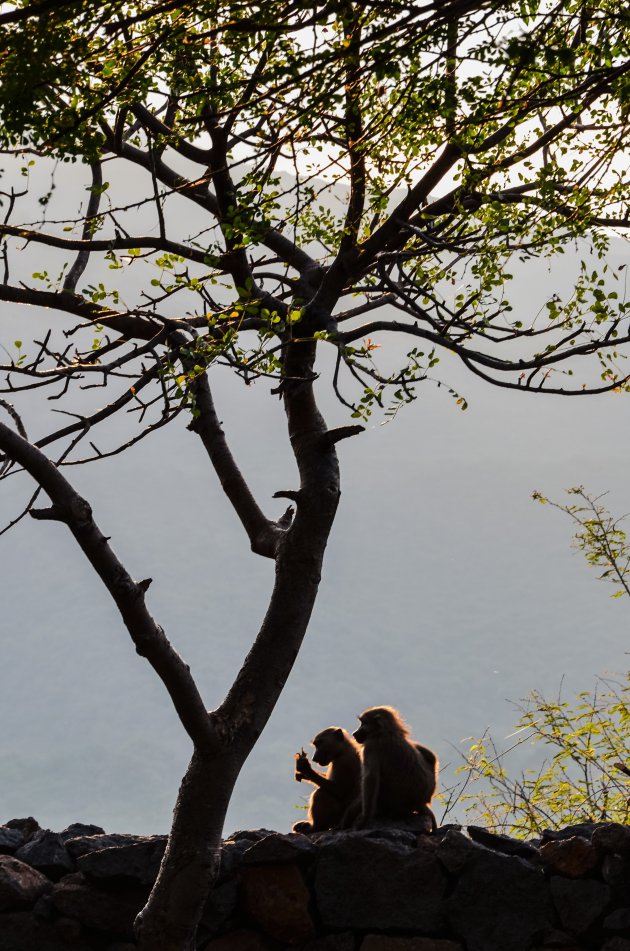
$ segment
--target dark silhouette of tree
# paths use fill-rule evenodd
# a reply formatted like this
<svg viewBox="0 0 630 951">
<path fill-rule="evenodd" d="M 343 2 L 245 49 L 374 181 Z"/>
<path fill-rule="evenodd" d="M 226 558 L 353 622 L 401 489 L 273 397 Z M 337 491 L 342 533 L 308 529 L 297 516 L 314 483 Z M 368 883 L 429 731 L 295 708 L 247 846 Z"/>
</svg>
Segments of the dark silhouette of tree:
<svg viewBox="0 0 630 951">
<path fill-rule="evenodd" d="M 419 384 L 439 381 L 439 355 L 449 350 L 472 372 L 496 386 L 573 396 L 629 387 L 619 360 L 628 341 L 628 307 L 602 276 L 608 237 L 630 223 L 624 146 L 628 131 L 630 17 L 615 0 L 519 0 L 305 2 L 298 0 L 167 2 L 51 2 L 3 4 L 4 43 L 0 58 L 0 139 L 23 188 L 2 183 L 2 301 L 49 308 L 49 328 L 42 340 L 15 344 L 1 369 L 8 421 L 0 426 L 4 478 L 21 466 L 38 486 L 27 513 L 65 524 L 109 591 L 136 646 L 163 682 L 195 749 L 177 801 L 169 844 L 156 885 L 137 925 L 139 948 L 172 951 L 193 947 L 196 926 L 216 871 L 224 815 L 239 771 L 269 718 L 300 648 L 316 597 L 324 553 L 340 494 L 336 443 L 357 433 L 375 407 L 391 413 L 415 398 Z M 123 450 L 183 413 L 200 439 L 255 553 L 275 560 L 275 581 L 266 616 L 228 696 L 209 711 L 190 671 L 146 606 L 148 581 L 134 582 L 63 470 Z M 222 365 L 249 383 L 271 379 L 271 391 L 282 398 L 300 486 L 275 493 L 292 504 L 279 519 L 263 513 L 229 448 L 213 402 L 211 380 Z M 573 293 L 566 301 L 552 295 L 541 313 L 515 319 L 510 304 L 510 263 L 594 248 L 598 267 L 584 261 Z M 19 219 L 31 162 L 78 161 L 91 172 L 88 203 L 80 216 L 45 222 L 46 194 L 40 222 Z M 22 393 L 41 388 L 73 407 L 73 420 L 30 442 L 17 402 Z M 329 431 L 314 399 L 315 359 L 320 347 L 335 353 L 330 383 L 348 410 L 348 425 Z M 134 409 L 139 423 L 123 444 L 104 451 L 96 444 L 99 423 Z M 131 164 L 145 185 L 134 204 L 121 207 L 110 199 L 107 176 L 121 176 Z M 41 245 L 43 268 L 28 282 L 11 279 L 15 253 L 32 242 Z M 375 351 L 393 336 L 407 353 L 394 372 L 379 369 Z M 108 388 L 108 405 L 91 414 L 82 408 L 80 387 L 93 382 Z M 111 281 L 84 287 L 84 272 L 95 258 L 109 262 Z M 122 305 L 130 277 L 150 276 L 132 305 Z M 58 279 L 46 271 L 46 255 L 63 252 L 66 263 Z M 190 207 L 190 233 L 181 233 L 181 208 Z M 51 501 L 43 509 L 35 499 L 42 489 Z"/>
</svg>

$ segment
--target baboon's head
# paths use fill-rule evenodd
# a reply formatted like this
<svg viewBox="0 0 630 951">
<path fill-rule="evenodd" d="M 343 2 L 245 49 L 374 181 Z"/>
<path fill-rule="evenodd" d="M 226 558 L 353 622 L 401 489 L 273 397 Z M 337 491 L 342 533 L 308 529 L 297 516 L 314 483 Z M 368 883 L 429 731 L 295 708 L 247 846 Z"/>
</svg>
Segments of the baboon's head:
<svg viewBox="0 0 630 951">
<path fill-rule="evenodd" d="M 330 764 L 332 760 L 341 753 L 349 740 L 349 738 L 343 729 L 338 727 L 331 727 L 319 733 L 313 740 L 311 744 L 315 747 L 315 752 L 312 757 L 314 762 L 320 765 L 325 766 Z"/>
<path fill-rule="evenodd" d="M 387 706 L 368 708 L 359 716 L 360 726 L 353 734 L 354 738 L 360 743 L 364 744 L 370 740 L 390 734 L 397 734 L 407 737 L 408 729 L 399 714 L 394 708 Z"/>
</svg>

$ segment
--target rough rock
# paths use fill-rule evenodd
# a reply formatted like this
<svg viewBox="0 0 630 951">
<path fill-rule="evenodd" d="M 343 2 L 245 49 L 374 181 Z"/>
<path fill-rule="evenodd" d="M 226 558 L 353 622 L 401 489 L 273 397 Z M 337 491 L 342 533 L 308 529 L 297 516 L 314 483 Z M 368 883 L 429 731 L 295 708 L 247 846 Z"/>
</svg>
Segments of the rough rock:
<svg viewBox="0 0 630 951">
<path fill-rule="evenodd" d="M 0 826 L 0 854 L 12 854 L 18 850 L 25 842 L 23 833 L 18 829 L 9 828 L 5 826 Z"/>
<path fill-rule="evenodd" d="M 201 925 L 207 933 L 213 934 L 218 931 L 221 927 L 236 910 L 238 901 L 238 886 L 236 881 L 231 880 L 214 888 L 206 904 L 201 920 Z"/>
<path fill-rule="evenodd" d="M 389 843 L 405 850 L 415 849 L 418 841 L 418 834 L 397 828 L 379 828 L 359 830 L 331 830 L 310 835 L 310 840 L 320 848 L 327 846 L 338 847 L 342 842 L 355 841 L 359 838 Z"/>
<path fill-rule="evenodd" d="M 259 840 L 250 845 L 243 854 L 242 865 L 291 862 L 301 857 L 312 856 L 317 851 L 314 843 L 305 835 L 297 833 L 282 834 L 276 833 Z"/>
<path fill-rule="evenodd" d="M 475 826 L 467 826 L 467 830 L 469 835 L 472 840 L 488 848 L 503 854 L 522 857 L 528 859 L 534 859 L 537 855 L 537 849 L 533 846 L 520 840 L 501 834 L 494 833 L 481 827 Z"/>
<path fill-rule="evenodd" d="M 463 941 L 469 951 L 528 951 L 536 937 L 552 924 L 552 910 L 547 883 L 542 872 L 519 857 L 510 857 L 480 848 L 464 869 L 449 900 L 448 916 L 455 935 Z"/>
<path fill-rule="evenodd" d="M 61 923 L 41 921 L 34 917 L 29 912 L 2 914 L 0 933 L 0 951 L 71 951 L 93 951 L 93 944 L 78 936 L 68 941 L 67 934 L 65 930 L 68 919 L 62 919 Z"/>
<path fill-rule="evenodd" d="M 72 918 L 64 917 L 60 917 L 55 920 L 55 930 L 58 936 L 68 944 L 75 944 L 81 936 L 82 928 L 79 922 Z"/>
<path fill-rule="evenodd" d="M 541 937 L 541 948 L 565 949 L 575 949 L 575 939 L 564 931 L 554 928 L 550 928 L 543 933 Z M 537 947 L 534 951 L 540 951 Z"/>
<path fill-rule="evenodd" d="M 431 832 L 432 824 L 429 816 L 415 814 L 405 819 L 377 819 L 378 825 L 371 826 L 369 831 L 373 831 L 380 832 L 386 830 L 391 830 L 403 832 L 407 832 L 415 836 Z"/>
<path fill-rule="evenodd" d="M 465 951 L 460 943 L 446 939 L 430 938 L 416 936 L 410 937 L 402 937 L 383 935 L 367 935 L 360 946 L 360 951 Z"/>
<path fill-rule="evenodd" d="M 52 898 L 51 889 L 38 898 L 33 907 L 32 912 L 35 916 L 43 920 L 51 920 L 55 915 L 55 910 Z"/>
<path fill-rule="evenodd" d="M 428 933 L 438 932 L 444 923 L 444 897 L 446 877 L 438 860 L 432 855 L 419 851 L 410 851 L 390 842 L 353 835 L 346 837 L 336 844 L 324 845 L 321 849 L 316 868 L 315 887 L 316 902 L 324 927 L 335 929 L 403 929 Z"/>
<path fill-rule="evenodd" d="M 471 858 L 473 853 L 479 849 L 470 839 L 460 831 L 449 830 L 447 834 L 437 842 L 436 855 L 444 867 L 451 873 L 459 873 Z"/>
<path fill-rule="evenodd" d="M 203 947 L 203 951 L 268 951 L 269 946 L 262 936 L 255 931 L 242 929 L 220 937 L 213 939 Z"/>
<path fill-rule="evenodd" d="M 595 831 L 600 828 L 607 825 L 607 823 L 591 822 L 584 822 L 564 827 L 560 830 L 544 829 L 541 835 L 541 842 L 569 838 L 575 836 L 579 836 L 591 840 Z"/>
<path fill-rule="evenodd" d="M 38 870 L 54 881 L 74 870 L 75 865 L 64 844 L 59 834 L 46 830 L 40 830 L 23 846 L 15 853 L 15 857 Z"/>
<path fill-rule="evenodd" d="M 559 916 L 562 927 L 574 934 L 580 935 L 585 933 L 590 928 L 605 909 L 610 899 L 610 888 L 605 884 L 595 880 L 574 880 L 556 876 L 551 878 L 550 884 L 553 900 Z"/>
<path fill-rule="evenodd" d="M 624 934 L 630 934 L 630 907 L 623 907 L 615 910 L 604 919 L 603 926 L 606 931 L 618 931 Z"/>
<path fill-rule="evenodd" d="M 123 891 L 109 891 L 99 888 L 87 881 L 81 873 L 75 873 L 67 876 L 54 886 L 52 895 L 54 904 L 58 912 L 74 919 L 89 927 L 127 939 L 133 939 L 133 921 L 146 902 L 149 889 L 129 888 Z"/>
<path fill-rule="evenodd" d="M 52 884 L 44 875 L 12 856 L 2 855 L 0 859 L 0 911 L 12 911 L 32 907 L 39 897 L 52 888 Z"/>
<path fill-rule="evenodd" d="M 148 837 L 126 834 L 103 834 L 78 835 L 65 841 L 66 848 L 71 856 L 76 859 L 83 855 L 107 849 L 120 847 L 145 842 Z"/>
<path fill-rule="evenodd" d="M 601 871 L 602 877 L 606 883 L 610 885 L 615 893 L 619 892 L 620 896 L 630 893 L 630 856 L 623 856 L 612 854 L 604 855 Z"/>
<path fill-rule="evenodd" d="M 244 854 L 254 843 L 250 840 L 246 840 L 242 839 L 237 841 L 227 840 L 223 842 L 220 854 L 220 867 L 218 879 L 218 883 L 223 882 L 236 875 Z"/>
<path fill-rule="evenodd" d="M 270 864 L 263 866 L 246 866 L 241 869 L 242 903 L 246 914 L 258 924 L 265 934 L 277 941 L 290 945 L 301 944 L 315 936 L 315 926 L 309 910 L 310 895 L 297 864 Z"/>
<path fill-rule="evenodd" d="M 301 951 L 355 951 L 355 938 L 353 933 L 345 932 L 325 935 L 308 942 L 302 947 Z"/>
<path fill-rule="evenodd" d="M 10 820 L 4 824 L 8 828 L 17 829 L 23 833 L 25 842 L 29 841 L 40 829 L 39 823 L 32 816 L 24 818 Z"/>
<path fill-rule="evenodd" d="M 392 822 L 389 824 L 383 824 L 373 828 L 362 830 L 356 834 L 363 835 L 369 839 L 373 839 L 392 843 L 404 848 L 414 848 L 417 842 L 418 832 L 411 831 L 405 827 Z"/>
<path fill-rule="evenodd" d="M 252 841 L 256 841 L 271 835 L 277 834 L 274 830 L 270 830 L 262 828 L 257 830 L 239 830 L 234 832 L 227 837 L 228 840 L 238 842 L 243 840 Z"/>
<path fill-rule="evenodd" d="M 444 837 L 450 832 L 462 832 L 463 828 L 461 824 L 457 823 L 446 823 L 439 826 L 436 831 L 432 834 L 434 838 L 439 839 Z"/>
<path fill-rule="evenodd" d="M 81 855 L 77 859 L 77 869 L 91 878 L 116 880 L 122 883 L 128 881 L 143 885 L 151 885 L 155 882 L 166 846 L 167 836 L 153 836 L 139 839 L 129 844 L 95 850 Z"/>
<path fill-rule="evenodd" d="M 440 840 L 433 834 L 426 833 L 418 835 L 417 840 L 417 848 L 426 852 L 436 853 L 440 842 Z"/>
<path fill-rule="evenodd" d="M 448 826 L 428 835 L 397 827 L 329 832 L 310 835 L 270 833 L 266 830 L 242 831 L 222 844 L 219 881 L 203 912 L 198 935 L 198 951 L 455 951 L 621 951 L 630 951 L 630 828 L 620 825 L 587 822 L 546 836 L 539 848 L 472 827 L 472 837 Z M 107 835 L 98 827 L 77 822 L 58 834 L 37 829 L 28 843 L 35 820 L 13 820 L 14 826 L 0 826 L 0 951 L 133 951 L 133 921 L 146 900 L 166 843 L 166 837 Z M 80 866 L 53 886 L 41 869 L 56 877 L 67 864 Z M 2 854 L 2 841 L 9 850 L 20 844 L 16 855 Z M 510 853 L 522 851 L 534 860 Z"/>
<path fill-rule="evenodd" d="M 551 944 L 537 945 L 532 948 L 532 951 L 588 951 L 590 950 L 583 945 L 577 945 L 573 939 L 572 939 L 560 945 L 556 944 Z"/>
<path fill-rule="evenodd" d="M 599 848 L 604 852 L 625 855 L 630 855 L 630 827 L 615 823 L 610 823 L 598 827 L 593 834 L 592 839 L 593 844 Z"/>
<path fill-rule="evenodd" d="M 73 823 L 59 833 L 60 837 L 64 843 L 70 839 L 74 839 L 81 836 L 95 836 L 105 834 L 105 830 L 99 826 L 90 824 L 78 823 Z"/>
<path fill-rule="evenodd" d="M 255 843 L 268 837 L 278 835 L 278 833 L 263 829 L 258 830 L 245 830 L 236 832 L 222 842 L 218 883 L 223 882 L 236 875 L 237 871 L 241 864 L 244 853 L 251 848 Z"/>
<path fill-rule="evenodd" d="M 557 874 L 572 878 L 579 878 L 591 871 L 599 864 L 600 852 L 589 840 L 580 836 L 573 836 L 565 839 L 552 840 L 542 845 L 539 851 L 540 860 L 544 867 Z"/>
<path fill-rule="evenodd" d="M 614 937 L 605 943 L 599 951 L 630 951 L 630 940 L 620 937 Z"/>
</svg>

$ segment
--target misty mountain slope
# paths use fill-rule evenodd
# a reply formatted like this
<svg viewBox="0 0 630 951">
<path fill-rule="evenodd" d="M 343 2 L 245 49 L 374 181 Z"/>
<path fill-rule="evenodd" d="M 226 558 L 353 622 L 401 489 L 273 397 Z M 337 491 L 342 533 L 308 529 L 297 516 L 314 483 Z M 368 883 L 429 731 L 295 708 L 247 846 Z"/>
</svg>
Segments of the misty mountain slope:
<svg viewBox="0 0 630 951">
<path fill-rule="evenodd" d="M 227 825 L 289 828 L 308 789 L 293 782 L 293 754 L 321 728 L 333 723 L 350 727 L 363 707 L 388 702 L 400 708 L 420 740 L 436 748 L 444 762 L 455 762 L 462 738 L 491 727 L 500 740 L 515 718 L 505 699 L 518 699 L 535 687 L 554 693 L 564 675 L 569 689 L 589 688 L 595 671 L 625 669 L 630 605 L 611 598 L 569 546 L 571 525 L 557 513 L 530 501 L 533 488 L 557 497 L 564 487 L 583 482 L 591 491 L 611 490 L 610 504 L 617 513 L 630 508 L 626 476 L 630 461 L 627 397 L 551 398 L 492 389 L 467 376 L 454 357 L 444 357 L 438 368 L 441 378 L 467 396 L 471 408 L 463 414 L 443 388 L 422 384 L 416 401 L 385 426 L 375 417 L 364 434 L 341 444 L 342 500 L 326 556 L 322 586 L 306 641 L 278 707 L 239 780 Z M 0 745 L 0 819 L 30 813 L 52 828 L 80 819 L 121 831 L 158 832 L 167 830 L 176 789 L 191 750 L 161 684 L 135 651 L 110 601 L 62 525 L 25 520 L 0 539 L 3 653 L 0 688 L 3 730 Z M 135 578 L 153 577 L 149 606 L 195 673 L 209 707 L 219 703 L 259 627 L 273 580 L 273 565 L 253 555 L 196 438 L 186 431 L 183 417 L 121 457 L 67 470 Z M 246 388 L 224 372 L 214 380 L 218 411 L 239 462 L 267 513 L 280 515 L 285 505 L 271 498 L 275 490 L 295 488 L 296 473 L 288 449 L 281 405 L 265 383 Z M 514 295 L 518 307 L 538 309 L 553 291 L 566 295 L 575 277 L 576 256 L 567 256 L 549 271 L 545 262 L 531 262 L 515 268 Z M 1 339 L 6 347 L 39 331 L 42 314 L 2 307 Z M 27 499 L 32 488 L 22 476 L 3 483 L 0 512 L 5 523 Z M 320 399 L 331 426 L 349 419 L 329 390 L 330 361 L 321 361 Z M 30 433 L 41 434 L 50 404 L 34 393 L 23 412 Z M 114 422 L 94 436 L 101 448 L 113 447 L 130 432 L 129 420 Z M 624 263 L 625 246 L 613 246 L 611 265 Z M 81 398 L 102 406 L 103 393 L 91 390 Z M 106 276 L 93 265 L 85 281 Z"/>
</svg>

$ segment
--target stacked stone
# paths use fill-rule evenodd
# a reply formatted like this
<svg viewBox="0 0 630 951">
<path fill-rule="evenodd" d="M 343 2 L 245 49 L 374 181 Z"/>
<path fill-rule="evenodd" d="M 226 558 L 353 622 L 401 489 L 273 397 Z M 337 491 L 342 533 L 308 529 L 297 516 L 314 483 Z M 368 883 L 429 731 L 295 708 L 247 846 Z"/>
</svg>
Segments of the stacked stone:
<svg viewBox="0 0 630 951">
<path fill-rule="evenodd" d="M 369 830 L 304 835 L 263 830 L 237 832 L 223 843 L 219 879 L 203 915 L 198 938 L 199 951 L 539 951 L 630 951 L 630 828 L 615 824 L 583 824 L 544 834 L 540 841 L 523 842 L 479 828 L 444 827 L 431 836 L 394 826 Z M 132 951 L 134 918 L 145 903 L 166 846 L 165 836 L 108 835 L 98 827 L 75 824 L 59 833 L 42 830 L 32 818 L 0 825 L 0 951 Z"/>
</svg>

